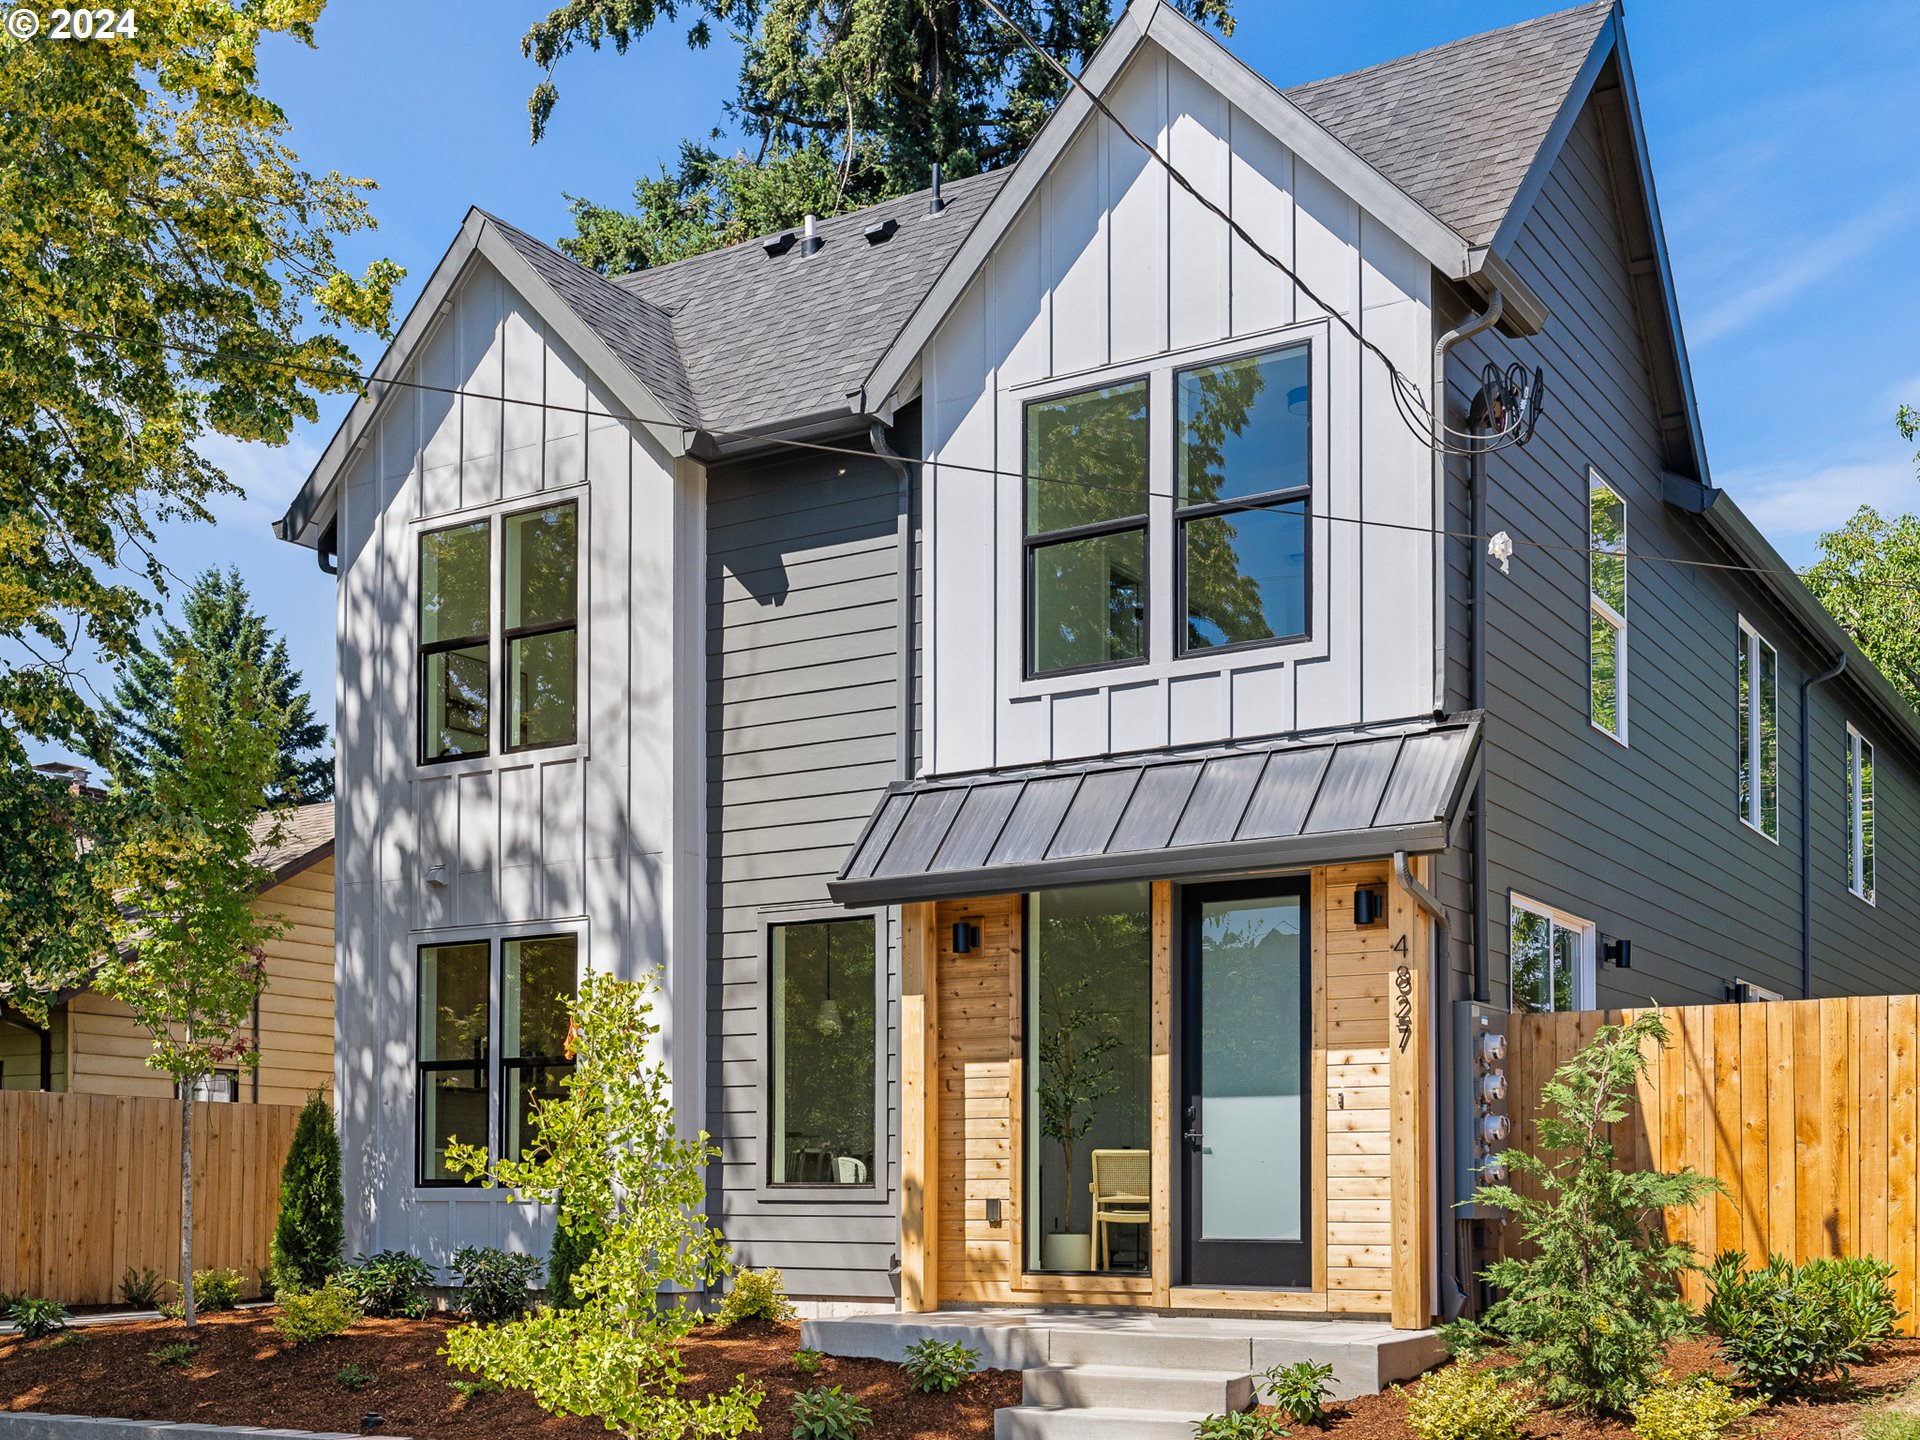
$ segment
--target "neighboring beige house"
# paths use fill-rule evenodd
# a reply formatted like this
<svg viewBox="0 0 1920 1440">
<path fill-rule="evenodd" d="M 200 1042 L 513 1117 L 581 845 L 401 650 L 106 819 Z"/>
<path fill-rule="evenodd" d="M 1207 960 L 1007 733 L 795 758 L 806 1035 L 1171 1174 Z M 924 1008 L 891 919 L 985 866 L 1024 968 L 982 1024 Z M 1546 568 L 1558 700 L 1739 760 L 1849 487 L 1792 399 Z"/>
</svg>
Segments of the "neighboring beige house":
<svg viewBox="0 0 1920 1440">
<path fill-rule="evenodd" d="M 284 821 L 279 842 L 262 848 L 254 858 L 275 877 L 254 903 L 260 912 L 284 916 L 291 928 L 267 946 L 267 986 L 257 1002 L 255 1024 L 262 1054 L 257 1071 L 226 1071 L 215 1077 L 210 1099 L 297 1105 L 310 1091 L 332 1087 L 334 991 L 334 805 L 326 801 L 277 813 Z M 66 994 L 53 1008 L 46 1031 L 33 1029 L 12 1013 L 0 1017 L 0 1089 L 165 1097 L 172 1094 L 172 1081 L 145 1064 L 152 1046 L 122 1003 L 89 991 Z M 269 817 L 262 816 L 256 828 L 265 834 Z"/>
</svg>

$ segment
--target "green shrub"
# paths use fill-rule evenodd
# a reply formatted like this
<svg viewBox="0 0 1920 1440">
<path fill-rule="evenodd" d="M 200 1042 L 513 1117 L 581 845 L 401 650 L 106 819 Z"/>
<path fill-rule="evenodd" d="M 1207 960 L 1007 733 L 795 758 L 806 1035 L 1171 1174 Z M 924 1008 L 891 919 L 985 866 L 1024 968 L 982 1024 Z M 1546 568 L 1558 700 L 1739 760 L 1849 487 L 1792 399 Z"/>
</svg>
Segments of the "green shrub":
<svg viewBox="0 0 1920 1440">
<path fill-rule="evenodd" d="M 908 1347 L 902 1367 L 914 1389 L 923 1393 L 949 1393 L 958 1388 L 977 1367 L 980 1353 L 958 1341 L 943 1342 L 928 1338 Z"/>
<path fill-rule="evenodd" d="M 200 1270 L 194 1273 L 194 1294 L 196 1309 L 201 1313 L 214 1313 L 233 1310 L 237 1307 L 244 1293 L 244 1279 L 236 1268 Z"/>
<path fill-rule="evenodd" d="M 123 1273 L 120 1284 L 122 1299 L 129 1308 L 140 1310 L 156 1310 L 160 1308 L 164 1293 L 164 1282 L 156 1270 L 150 1267 L 139 1269 L 129 1266 Z"/>
<path fill-rule="evenodd" d="M 872 1424 L 872 1413 L 836 1385 L 795 1394 L 791 1406 L 793 1420 L 792 1433 L 796 1440 L 854 1440 Z"/>
<path fill-rule="evenodd" d="M 1738 1399 L 1729 1388 L 1701 1373 L 1679 1382 L 1667 1375 L 1634 1401 L 1631 1408 L 1635 1434 L 1642 1440 L 1720 1440 L 1735 1424 L 1749 1416 L 1765 1402 L 1758 1399 Z"/>
<path fill-rule="evenodd" d="M 21 1296 L 16 1298 L 6 1312 L 6 1318 L 12 1322 L 25 1339 L 35 1340 L 66 1329 L 70 1316 L 58 1302 L 49 1299 Z"/>
<path fill-rule="evenodd" d="M 500 1393 L 501 1387 L 492 1381 L 482 1377 L 460 1378 L 448 1382 L 449 1388 L 455 1391 L 463 1402 L 491 1394 Z"/>
<path fill-rule="evenodd" d="M 341 1277 L 367 1316 L 386 1318 L 419 1318 L 427 1313 L 430 1305 L 429 1289 L 434 1281 L 434 1270 L 425 1262 L 408 1252 L 388 1249 L 371 1256 L 355 1256 L 354 1267 Z"/>
<path fill-rule="evenodd" d="M 1518 1440 L 1534 1407 L 1530 1393 L 1521 1386 L 1502 1383 L 1494 1372 L 1456 1363 L 1426 1376 L 1409 1392 L 1395 1385 L 1392 1389 L 1406 1399 L 1408 1425 L 1421 1440 Z"/>
<path fill-rule="evenodd" d="M 311 1290 L 320 1287 L 340 1268 L 344 1231 L 344 1200 L 341 1176 L 341 1149 L 331 1107 L 320 1091 L 312 1092 L 300 1113 L 281 1176 L 278 1214 L 271 1246 L 271 1267 L 276 1289 Z"/>
<path fill-rule="evenodd" d="M 814 1349 L 800 1348 L 795 1351 L 792 1358 L 792 1365 L 796 1372 L 809 1376 L 816 1374 L 824 1368 L 825 1358 L 823 1352 Z"/>
<path fill-rule="evenodd" d="M 352 1293 L 338 1281 L 331 1281 L 315 1290 L 294 1293 L 281 1297 L 273 1324 L 279 1333 L 296 1346 L 343 1333 L 361 1317 L 361 1308 Z"/>
<path fill-rule="evenodd" d="M 157 1367 L 184 1366 L 190 1361 L 196 1352 L 196 1345 L 189 1342 L 174 1342 L 162 1346 L 148 1353 L 147 1357 L 151 1363 Z"/>
<path fill-rule="evenodd" d="M 1263 1374 L 1263 1388 L 1269 1403 L 1298 1424 L 1320 1424 L 1325 1418 L 1325 1402 L 1331 1391 L 1330 1381 L 1334 1373 L 1334 1366 L 1303 1360 L 1290 1365 L 1269 1367 Z"/>
<path fill-rule="evenodd" d="M 1271 1440 L 1290 1434 L 1274 1416 L 1248 1411 L 1210 1415 L 1193 1423 L 1196 1440 Z"/>
<path fill-rule="evenodd" d="M 1816 1258 L 1797 1266 L 1777 1254 L 1762 1268 L 1748 1271 L 1743 1251 L 1727 1251 L 1718 1257 L 1708 1273 L 1710 1296 L 1703 1316 L 1720 1338 L 1720 1351 L 1741 1381 L 1772 1397 L 1810 1389 L 1831 1378 L 1850 1383 L 1852 1367 L 1889 1339 L 1900 1316 L 1889 1283 L 1893 1267 L 1869 1258 Z"/>
<path fill-rule="evenodd" d="M 784 1290 L 783 1276 L 778 1269 L 755 1271 L 742 1269 L 734 1273 L 731 1287 L 722 1303 L 718 1317 L 721 1325 L 732 1325 L 751 1320 L 785 1321 L 794 1318 L 795 1311 Z"/>
<path fill-rule="evenodd" d="M 335 1373 L 335 1383 L 351 1391 L 357 1391 L 365 1387 L 373 1378 L 373 1373 L 356 1363 L 349 1363 Z"/>
<path fill-rule="evenodd" d="M 576 1221 L 572 1228 L 564 1223 L 557 1224 L 550 1246 L 547 1264 L 547 1302 L 557 1308 L 574 1308 L 580 1303 L 574 1289 L 573 1276 L 596 1251 L 599 1241 L 598 1233 L 583 1221 Z M 564 1218 L 566 1210 L 564 1199 L 558 1205 Z"/>
<path fill-rule="evenodd" d="M 531 1289 L 543 1266 L 536 1256 L 512 1253 L 492 1247 L 463 1247 L 452 1254 L 451 1269 L 462 1277 L 462 1306 L 469 1317 L 483 1323 L 493 1323 L 518 1318 L 532 1307 Z"/>
<path fill-rule="evenodd" d="M 1542 1087 L 1545 1114 L 1538 1123 L 1539 1151 L 1550 1159 L 1514 1149 L 1500 1157 L 1511 1171 L 1536 1180 L 1539 1199 L 1502 1184 L 1477 1188 L 1474 1203 L 1508 1211 L 1531 1253 L 1502 1259 L 1482 1273 L 1501 1296 L 1478 1322 L 1458 1320 L 1441 1331 L 1456 1354 L 1506 1350 L 1514 1357 L 1498 1374 L 1534 1383 L 1547 1404 L 1620 1414 L 1652 1383 L 1670 1343 L 1697 1330 L 1697 1320 L 1679 1293 L 1681 1276 L 1700 1265 L 1689 1245 L 1667 1239 L 1662 1211 L 1689 1207 L 1722 1189 L 1717 1180 L 1686 1169 L 1670 1174 L 1619 1167 L 1608 1130 L 1630 1110 L 1649 1049 L 1668 1043 L 1661 1012 L 1651 1009 L 1625 1025 L 1607 1025 Z"/>
</svg>

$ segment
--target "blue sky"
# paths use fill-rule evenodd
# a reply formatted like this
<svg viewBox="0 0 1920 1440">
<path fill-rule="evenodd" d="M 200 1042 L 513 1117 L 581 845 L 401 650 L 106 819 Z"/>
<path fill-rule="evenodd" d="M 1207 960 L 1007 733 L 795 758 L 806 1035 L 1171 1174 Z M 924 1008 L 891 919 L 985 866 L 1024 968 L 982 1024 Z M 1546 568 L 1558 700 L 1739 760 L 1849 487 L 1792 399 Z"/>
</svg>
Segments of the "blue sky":
<svg viewBox="0 0 1920 1440">
<path fill-rule="evenodd" d="M 1865 502 L 1900 511 L 1920 504 L 1910 455 L 1891 424 L 1899 401 L 1920 405 L 1920 188 L 1911 169 L 1920 150 L 1920 65 L 1913 0 L 1632 0 L 1626 24 L 1714 473 L 1795 564 L 1813 559 L 1816 538 Z M 524 99 L 538 76 L 517 45 L 540 0 L 332 0 L 317 27 L 317 49 L 276 44 L 263 56 L 262 87 L 289 111 L 292 145 L 308 166 L 376 179 L 379 231 L 346 247 L 353 265 L 387 254 L 409 268 L 403 312 L 473 203 L 550 239 L 566 231 L 566 193 L 619 203 L 638 174 L 674 157 L 680 139 L 716 125 L 736 67 L 730 44 L 690 53 L 676 29 L 662 29 L 621 56 L 580 52 L 561 64 L 561 103 L 545 141 L 529 146 Z M 169 528 L 163 539 L 174 570 L 188 576 L 211 564 L 236 564 L 289 644 L 323 714 L 331 711 L 333 582 L 269 532 L 337 422 L 346 401 L 337 399 L 286 448 L 210 446 L 248 493 L 219 507 L 216 525 Z M 1281 86 L 1331 74 L 1544 13 L 1555 0 L 1239 0 L 1235 52 Z"/>
</svg>

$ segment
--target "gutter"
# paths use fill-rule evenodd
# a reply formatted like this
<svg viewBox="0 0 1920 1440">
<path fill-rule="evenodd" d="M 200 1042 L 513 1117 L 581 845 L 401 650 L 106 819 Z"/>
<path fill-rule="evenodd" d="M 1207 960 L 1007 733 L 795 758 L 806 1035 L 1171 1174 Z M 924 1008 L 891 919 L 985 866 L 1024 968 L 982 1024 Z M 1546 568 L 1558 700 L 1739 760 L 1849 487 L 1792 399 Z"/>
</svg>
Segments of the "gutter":
<svg viewBox="0 0 1920 1440">
<path fill-rule="evenodd" d="M 1799 688 L 1800 850 L 1801 998 L 1812 999 L 1813 993 L 1812 852 L 1810 696 L 1814 688 L 1838 678 L 1848 669 L 1849 657 L 1844 651 L 1826 670 L 1803 680 Z"/>
<path fill-rule="evenodd" d="M 1439 1085 L 1432 1087 L 1435 1115 L 1435 1148 L 1439 1158 L 1433 1168 L 1438 1277 L 1446 1292 L 1436 1296 L 1443 1317 L 1452 1321 L 1465 1311 L 1467 1296 L 1459 1276 L 1459 1251 L 1456 1232 L 1458 1223 L 1448 1197 L 1454 1192 L 1454 1176 L 1450 1173 L 1454 1151 L 1453 1133 L 1454 1105 L 1438 1103 Z M 1434 924 L 1438 936 L 1432 959 L 1432 990 L 1435 1000 L 1433 1023 L 1436 1034 L 1435 1075 L 1453 1075 L 1453 1026 L 1448 1022 L 1438 1001 L 1450 976 L 1451 920 L 1437 896 L 1413 875 L 1406 849 L 1394 853 L 1393 864 L 1396 880 Z"/>
</svg>

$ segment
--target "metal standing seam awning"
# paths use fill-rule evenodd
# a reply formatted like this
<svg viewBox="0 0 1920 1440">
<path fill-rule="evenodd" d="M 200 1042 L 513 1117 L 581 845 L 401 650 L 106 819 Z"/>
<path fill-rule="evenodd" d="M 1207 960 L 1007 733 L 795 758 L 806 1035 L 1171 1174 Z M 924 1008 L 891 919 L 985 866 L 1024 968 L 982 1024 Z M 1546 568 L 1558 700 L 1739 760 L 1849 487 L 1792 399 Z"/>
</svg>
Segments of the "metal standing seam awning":
<svg viewBox="0 0 1920 1440">
<path fill-rule="evenodd" d="M 887 904 L 970 897 L 1090 883 L 1176 878 L 1292 867 L 1446 849 L 1466 803 L 1479 750 L 1482 721 L 1477 713 L 1421 726 L 1290 740 L 895 783 L 872 816 L 828 893 L 841 904 Z"/>
</svg>

